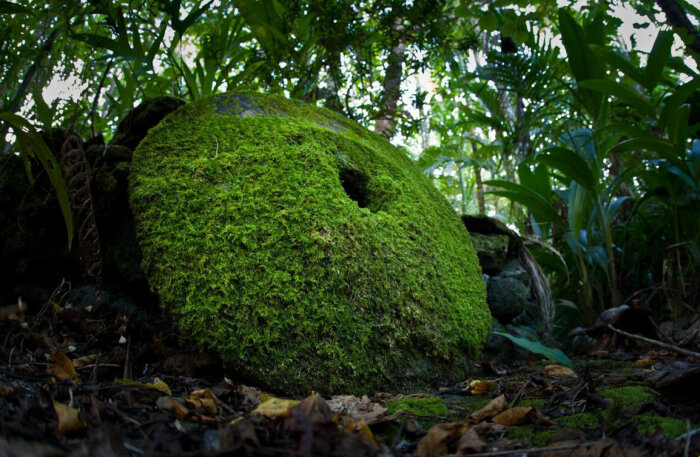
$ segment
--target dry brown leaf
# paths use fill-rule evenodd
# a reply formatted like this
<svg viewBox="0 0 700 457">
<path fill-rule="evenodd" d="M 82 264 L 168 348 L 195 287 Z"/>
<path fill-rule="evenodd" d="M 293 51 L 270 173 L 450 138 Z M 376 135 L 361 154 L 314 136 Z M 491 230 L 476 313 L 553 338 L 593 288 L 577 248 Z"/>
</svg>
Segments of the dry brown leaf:
<svg viewBox="0 0 700 457">
<path fill-rule="evenodd" d="M 194 391 L 183 400 L 188 403 L 196 410 L 203 410 L 215 416 L 218 412 L 216 404 L 216 396 L 212 393 L 210 389 L 203 389 Z"/>
<path fill-rule="evenodd" d="M 17 392 L 15 388 L 9 387 L 2 384 L 0 384 L 0 396 L 5 398 L 9 397 L 13 395 Z"/>
<path fill-rule="evenodd" d="M 651 358 L 642 358 L 636 361 L 635 360 L 635 364 L 641 367 L 646 367 L 654 365 L 655 361 Z"/>
<path fill-rule="evenodd" d="M 156 390 L 161 392 L 168 396 L 172 396 L 171 390 L 167 384 L 163 381 L 160 378 L 156 377 L 151 384 L 141 382 L 128 379 L 120 379 L 116 381 L 117 384 L 130 386 L 147 388 Z"/>
<path fill-rule="evenodd" d="M 457 453 L 463 454 L 470 453 L 480 453 L 486 451 L 487 445 L 480 437 L 476 430 L 472 429 L 468 429 L 460 438 L 457 445 Z"/>
<path fill-rule="evenodd" d="M 262 402 L 260 392 L 256 388 L 243 385 L 238 385 L 233 387 L 233 390 L 243 397 L 241 402 L 241 406 L 246 412 L 251 410 Z"/>
<path fill-rule="evenodd" d="M 567 367 L 557 364 L 551 364 L 544 367 L 544 373 L 550 376 L 557 377 L 578 377 L 576 373 L 571 369 Z"/>
<path fill-rule="evenodd" d="M 84 367 L 90 365 L 94 364 L 97 359 L 97 354 L 89 354 L 91 355 L 87 355 L 80 357 L 79 357 L 73 360 L 73 364 L 76 369 L 79 369 Z"/>
<path fill-rule="evenodd" d="M 374 437 L 372 432 L 369 427 L 364 421 L 361 420 L 357 422 L 349 422 L 345 424 L 344 428 L 346 432 L 357 435 L 364 441 L 376 448 L 379 447 Z"/>
<path fill-rule="evenodd" d="M 5 323 L 9 321 L 15 321 L 24 322 L 24 313 L 26 310 L 26 305 L 20 296 L 17 304 L 8 305 L 6 306 L 0 307 L 0 323 Z"/>
<path fill-rule="evenodd" d="M 170 414 L 174 418 L 179 420 L 183 420 L 191 414 L 188 408 L 174 398 L 172 397 L 167 397 L 164 403 L 161 408 L 162 409 Z"/>
<path fill-rule="evenodd" d="M 61 435 L 72 432 L 83 430 L 87 426 L 79 417 L 79 410 L 53 400 L 53 404 L 58 420 L 55 431 L 57 435 Z"/>
<path fill-rule="evenodd" d="M 495 416 L 507 409 L 507 403 L 505 395 L 501 395 L 490 401 L 485 407 L 480 410 L 473 413 L 468 417 L 468 422 L 471 424 L 475 424 L 480 422 L 484 420 Z"/>
<path fill-rule="evenodd" d="M 473 380 L 469 383 L 469 387 L 472 395 L 482 395 L 488 393 L 491 388 L 495 383 L 494 381 L 484 380 Z"/>
<path fill-rule="evenodd" d="M 64 354 L 60 352 L 52 352 L 51 357 L 54 362 L 49 369 L 50 374 L 54 375 L 61 380 L 71 379 L 74 384 L 80 383 L 80 379 L 75 370 L 75 367 L 72 361 Z"/>
<path fill-rule="evenodd" d="M 251 413 L 251 414 L 264 416 L 270 418 L 275 418 L 288 417 L 290 414 L 289 410 L 294 406 L 300 403 L 299 401 L 293 400 L 282 399 L 265 395 L 264 396 L 266 399 L 255 408 Z"/>
<path fill-rule="evenodd" d="M 510 426 L 517 425 L 523 422 L 534 414 L 535 409 L 531 407 L 515 407 L 506 410 L 497 415 L 492 419 L 495 423 L 503 425 Z"/>
<path fill-rule="evenodd" d="M 469 429 L 468 425 L 464 423 L 449 423 L 447 424 L 439 424 L 431 427 L 426 435 L 418 444 L 415 454 L 418 457 L 436 455 L 445 455 L 448 451 L 448 444 L 460 437 Z"/>
<path fill-rule="evenodd" d="M 387 409 L 379 404 L 371 401 L 366 395 L 361 398 L 350 395 L 341 395 L 339 396 L 333 396 L 327 403 L 332 411 L 337 414 L 346 414 L 352 418 L 355 423 L 361 421 L 368 425 L 371 425 L 382 421 L 386 416 Z"/>
</svg>

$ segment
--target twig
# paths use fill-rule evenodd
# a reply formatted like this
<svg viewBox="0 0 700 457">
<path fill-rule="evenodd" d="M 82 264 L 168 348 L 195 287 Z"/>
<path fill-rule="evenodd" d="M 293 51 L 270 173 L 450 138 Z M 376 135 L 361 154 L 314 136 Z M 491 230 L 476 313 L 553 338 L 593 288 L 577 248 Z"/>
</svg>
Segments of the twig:
<svg viewBox="0 0 700 457">
<path fill-rule="evenodd" d="M 408 418 L 409 420 L 409 416 L 408 414 L 404 414 L 404 416 L 399 428 L 392 442 L 391 449 L 392 452 L 394 452 L 398 446 L 400 437 L 406 425 Z"/>
<path fill-rule="evenodd" d="M 529 453 L 537 453 L 547 451 L 565 450 L 574 449 L 581 447 L 585 447 L 599 444 L 603 441 L 596 441 L 592 442 L 585 442 L 573 444 L 545 447 L 538 447 L 522 449 L 497 451 L 487 452 L 483 453 L 469 454 L 469 457 L 494 457 L 498 456 L 519 454 L 526 455 Z M 464 454 L 450 454 L 445 457 L 462 457 Z"/>
<path fill-rule="evenodd" d="M 627 337 L 645 342 L 654 345 L 679 353 L 685 355 L 693 357 L 700 359 L 700 353 L 684 349 L 677 346 L 661 342 L 657 340 L 650 339 L 639 335 L 629 333 L 616 328 L 608 324 L 608 328 L 612 331 Z"/>
</svg>

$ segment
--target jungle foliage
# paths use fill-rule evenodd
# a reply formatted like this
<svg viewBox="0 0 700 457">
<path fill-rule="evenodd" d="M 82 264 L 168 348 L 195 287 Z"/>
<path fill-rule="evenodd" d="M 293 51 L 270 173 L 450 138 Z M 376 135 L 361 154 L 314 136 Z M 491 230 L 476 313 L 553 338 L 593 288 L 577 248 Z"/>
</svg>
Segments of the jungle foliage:
<svg viewBox="0 0 700 457">
<path fill-rule="evenodd" d="M 117 123 L 141 100 L 166 94 L 193 101 L 211 94 L 240 89 L 279 93 L 333 109 L 415 149 L 417 162 L 460 212 L 489 213 L 514 224 L 533 242 L 532 249 L 550 275 L 558 306 L 557 321 L 561 329 L 589 322 L 603 309 L 628 302 L 649 308 L 656 316 L 676 316 L 699 306 L 700 288 L 700 36 L 697 26 L 700 10 L 689 1 L 582 2 L 559 9 L 555 2 L 424 0 L 311 1 L 299 0 L 93 0 L 82 2 L 39 0 L 28 2 L 0 1 L 0 108 L 4 137 L 13 128 L 16 150 L 31 164 L 47 171 L 67 212 L 65 187 L 54 163 L 36 139 L 35 129 L 68 128 L 85 138 L 102 135 L 109 141 Z M 636 29 L 659 29 L 649 53 L 620 38 L 621 19 L 617 16 L 621 2 L 642 17 Z M 46 88 L 60 79 L 72 81 L 81 91 L 76 97 L 48 98 Z"/>
</svg>

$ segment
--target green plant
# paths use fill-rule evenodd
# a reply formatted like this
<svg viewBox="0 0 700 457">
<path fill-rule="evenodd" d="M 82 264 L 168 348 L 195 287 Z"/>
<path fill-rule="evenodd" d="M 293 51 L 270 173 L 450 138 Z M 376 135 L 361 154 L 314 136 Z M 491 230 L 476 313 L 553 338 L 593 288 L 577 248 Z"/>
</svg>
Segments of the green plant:
<svg viewBox="0 0 700 457">
<path fill-rule="evenodd" d="M 59 164 L 40 135 L 28 121 L 20 116 L 10 113 L 0 113 L 0 119 L 9 125 L 16 137 L 16 143 L 25 166 L 26 173 L 30 183 L 34 185 L 34 174 L 32 170 L 32 161 L 37 160 L 48 177 L 56 192 L 56 196 L 61 209 L 67 232 L 67 239 L 69 250 L 72 244 L 74 231 L 70 203 L 65 182 Z"/>
</svg>

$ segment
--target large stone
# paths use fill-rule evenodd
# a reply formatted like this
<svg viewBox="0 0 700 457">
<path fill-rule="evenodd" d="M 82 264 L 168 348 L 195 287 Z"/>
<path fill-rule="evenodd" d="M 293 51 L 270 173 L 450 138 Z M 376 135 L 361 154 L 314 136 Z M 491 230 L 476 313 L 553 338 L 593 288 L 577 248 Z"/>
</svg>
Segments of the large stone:
<svg viewBox="0 0 700 457">
<path fill-rule="evenodd" d="M 447 202 L 399 148 L 393 147 L 388 141 L 333 112 L 286 99 L 255 94 L 218 95 L 178 109 L 150 131 L 134 153 L 130 179 L 131 202 L 149 282 L 184 335 L 219 353 L 243 380 L 256 381 L 275 390 L 291 393 L 357 393 L 425 387 L 439 380 L 454 381 L 464 379 L 488 335 L 491 324 L 480 267 L 460 219 Z"/>
</svg>

